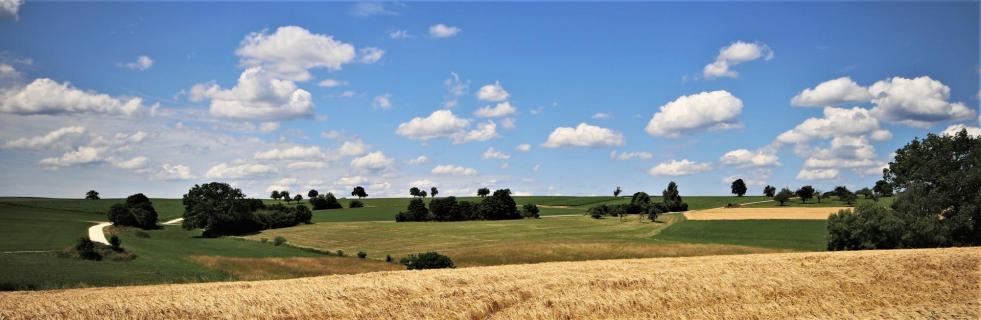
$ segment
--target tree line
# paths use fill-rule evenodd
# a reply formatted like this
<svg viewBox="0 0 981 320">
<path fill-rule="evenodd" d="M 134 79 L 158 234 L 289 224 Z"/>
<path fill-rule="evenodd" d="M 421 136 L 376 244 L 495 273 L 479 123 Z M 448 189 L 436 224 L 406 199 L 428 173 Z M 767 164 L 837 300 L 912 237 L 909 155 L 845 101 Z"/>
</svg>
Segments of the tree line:
<svg viewBox="0 0 981 320">
<path fill-rule="evenodd" d="M 457 201 L 456 197 L 451 196 L 443 198 L 435 198 L 438 191 L 437 187 L 432 187 L 429 194 L 433 197 L 429 202 L 428 207 L 423 199 L 427 193 L 416 187 L 411 187 L 410 192 L 415 198 L 411 199 L 405 211 L 398 212 L 395 216 L 395 222 L 424 221 L 454 221 L 477 220 L 500 220 L 530 218 L 538 218 L 539 208 L 534 204 L 526 204 L 519 210 L 516 203 L 512 197 L 510 189 L 501 189 L 494 191 L 492 195 L 488 196 L 489 190 L 481 187 L 478 192 L 482 199 L 478 202 L 462 201 Z"/>
</svg>

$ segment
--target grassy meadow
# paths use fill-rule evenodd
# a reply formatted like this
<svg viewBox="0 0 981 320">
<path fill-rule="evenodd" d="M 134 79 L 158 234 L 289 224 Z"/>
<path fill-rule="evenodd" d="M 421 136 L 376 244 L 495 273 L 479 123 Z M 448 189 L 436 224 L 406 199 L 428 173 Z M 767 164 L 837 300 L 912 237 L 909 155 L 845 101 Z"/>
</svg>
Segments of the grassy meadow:
<svg viewBox="0 0 981 320">
<path fill-rule="evenodd" d="M 981 316 L 981 268 L 981 250 L 974 248 L 931 249 L 771 254 L 570 262 L 433 270 L 400 271 L 253 282 L 237 282 L 78 289 L 36 292 L 0 292 L 0 319 L 88 318 L 201 319 L 275 318 L 280 319 L 563 319 L 588 318 L 642 319 L 975 319 Z M 132 303 L 119 297 L 132 296 L 151 303 Z"/>
<path fill-rule="evenodd" d="M 340 199 L 344 209 L 314 211 L 313 224 L 272 230 L 242 237 L 200 238 L 200 230 L 184 230 L 175 225 L 145 231 L 129 228 L 107 228 L 108 232 L 118 235 L 126 249 L 136 254 L 136 260 L 94 262 L 57 257 L 56 251 L 72 246 L 95 222 L 106 221 L 105 213 L 111 205 L 124 199 L 83 200 L 79 199 L 0 198 L 0 289 L 30 289 L 240 280 L 276 279 L 333 274 L 344 274 L 401 269 L 399 265 L 383 262 L 387 254 L 397 259 L 411 253 L 438 251 L 451 257 L 460 267 L 560 261 L 761 253 L 801 250 L 820 250 L 817 242 L 823 242 L 823 225 L 815 224 L 792 228 L 759 226 L 748 229 L 742 222 L 719 222 L 709 229 L 694 221 L 685 221 L 682 214 L 664 214 L 655 223 L 632 215 L 621 222 L 617 218 L 592 219 L 584 214 L 593 205 L 627 203 L 628 197 L 515 197 L 517 204 L 534 203 L 541 205 L 542 219 L 495 221 L 431 222 L 394 223 L 393 216 L 409 202 L 407 198 L 363 199 L 364 208 L 346 208 L 351 199 Z M 693 210 L 766 200 L 762 197 L 691 197 L 684 197 Z M 181 199 L 152 199 L 161 222 L 182 216 Z M 274 246 L 271 242 L 278 235 L 289 241 L 287 246 Z M 322 254 L 343 249 L 347 257 Z M 359 251 L 368 252 L 368 260 L 353 257 Z M 782 243 L 785 239 L 798 239 L 791 245 Z M 465 197 L 460 200 L 479 201 L 478 197 Z"/>
</svg>

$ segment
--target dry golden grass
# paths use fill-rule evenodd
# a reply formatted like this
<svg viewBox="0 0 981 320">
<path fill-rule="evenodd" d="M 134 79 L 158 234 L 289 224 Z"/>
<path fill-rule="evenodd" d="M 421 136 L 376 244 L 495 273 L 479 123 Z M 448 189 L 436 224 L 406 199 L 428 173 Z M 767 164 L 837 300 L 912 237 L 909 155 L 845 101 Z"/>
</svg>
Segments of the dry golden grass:
<svg viewBox="0 0 981 320">
<path fill-rule="evenodd" d="M 190 259 L 207 267 L 233 276 L 237 279 L 248 280 L 259 280 L 280 279 L 326 275 L 345 274 L 352 274 L 381 271 L 403 270 L 404 266 L 375 260 L 352 258 L 326 257 L 294 257 L 272 258 L 247 258 L 212 256 L 192 256 Z"/>
<path fill-rule="evenodd" d="M 832 214 L 844 209 L 852 209 L 843 207 L 785 207 L 783 208 L 720 208 L 685 212 L 684 215 L 689 220 L 754 220 L 775 219 L 798 220 L 825 220 Z"/>
<path fill-rule="evenodd" d="M 180 318 L 381 319 L 515 319 L 615 318 L 619 319 L 684 318 L 770 319 L 779 318 L 955 318 L 976 319 L 981 316 L 981 249 L 975 248 L 936 249 L 818 253 L 790 253 L 728 256 L 568 262 L 420 271 L 400 271 L 268 281 L 145 286 L 0 293 L 0 319 L 107 318 L 172 319 Z"/>
</svg>

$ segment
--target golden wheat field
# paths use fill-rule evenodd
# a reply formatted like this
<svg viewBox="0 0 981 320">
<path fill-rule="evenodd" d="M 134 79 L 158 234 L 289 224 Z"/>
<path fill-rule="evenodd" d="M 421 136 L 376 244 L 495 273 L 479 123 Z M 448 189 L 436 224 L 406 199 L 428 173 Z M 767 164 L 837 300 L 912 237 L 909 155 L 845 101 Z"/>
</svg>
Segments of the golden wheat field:
<svg viewBox="0 0 981 320">
<path fill-rule="evenodd" d="M 981 248 L 934 249 L 816 253 L 795 253 L 569 262 L 419 271 L 397 271 L 266 281 L 143 286 L 0 293 L 0 318 L 19 319 L 91 318 L 129 318 L 152 319 L 199 318 L 359 319 L 372 318 L 416 319 L 435 318 L 473 319 L 662 318 L 674 319 L 685 318 L 768 319 L 779 318 L 981 318 Z"/>
<path fill-rule="evenodd" d="M 753 220 L 770 219 L 793 220 L 823 220 L 828 218 L 832 214 L 844 209 L 852 209 L 845 207 L 813 207 L 809 208 L 791 207 L 786 207 L 782 208 L 719 208 L 684 212 L 685 217 L 689 220 Z"/>
</svg>

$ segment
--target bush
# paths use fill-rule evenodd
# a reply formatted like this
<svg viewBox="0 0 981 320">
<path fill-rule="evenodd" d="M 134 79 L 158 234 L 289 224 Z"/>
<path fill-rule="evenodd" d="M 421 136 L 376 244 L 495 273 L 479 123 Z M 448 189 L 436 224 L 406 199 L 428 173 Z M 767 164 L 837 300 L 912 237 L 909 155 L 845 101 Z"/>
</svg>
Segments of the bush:
<svg viewBox="0 0 981 320">
<path fill-rule="evenodd" d="M 902 247 L 903 221 L 894 215 L 892 211 L 877 204 L 865 202 L 853 209 L 843 209 L 829 217 L 827 226 L 828 232 L 828 250 L 892 249 Z"/>
<path fill-rule="evenodd" d="M 121 240 L 118 236 L 114 235 L 112 235 L 109 240 L 110 245 L 114 251 L 118 251 L 116 252 L 122 251 L 121 244 Z"/>
<path fill-rule="evenodd" d="M 367 253 L 363 251 L 360 251 L 357 253 L 357 257 L 362 259 L 366 259 L 367 255 Z"/>
<path fill-rule="evenodd" d="M 274 204 L 258 210 L 255 214 L 256 218 L 262 229 L 281 228 L 294 226 L 303 223 L 310 223 L 312 216 L 312 212 L 305 206 L 301 204 L 291 208 L 280 204 Z"/>
<path fill-rule="evenodd" d="M 75 254 L 82 259 L 89 260 L 98 261 L 102 260 L 102 256 L 95 249 L 95 243 L 88 239 L 84 237 L 80 237 L 77 242 L 73 249 Z"/>
<path fill-rule="evenodd" d="M 386 259 L 385 261 L 389 263 L 393 262 L 393 259 L 391 255 L 386 255 Z"/>
<path fill-rule="evenodd" d="M 360 208 L 364 207 L 364 205 L 362 201 L 358 200 L 351 200 L 349 204 L 349 208 Z"/>
<path fill-rule="evenodd" d="M 276 246 L 280 246 L 286 243 L 287 241 L 286 237 L 278 236 L 275 239 L 274 237 L 273 244 Z"/>
<path fill-rule="evenodd" d="M 529 203 L 528 204 L 524 204 L 522 207 L 521 213 L 522 217 L 529 218 L 540 218 L 539 213 L 540 211 L 536 204 Z"/>
<path fill-rule="evenodd" d="M 436 252 L 425 252 L 427 253 L 412 254 L 400 260 L 400 264 L 405 265 L 408 270 L 436 269 L 445 268 L 453 268 L 455 267 L 452 261 L 449 257 L 440 254 Z"/>
<path fill-rule="evenodd" d="M 337 250 L 336 254 L 338 255 L 336 256 L 343 257 L 345 254 L 343 250 Z"/>
</svg>

